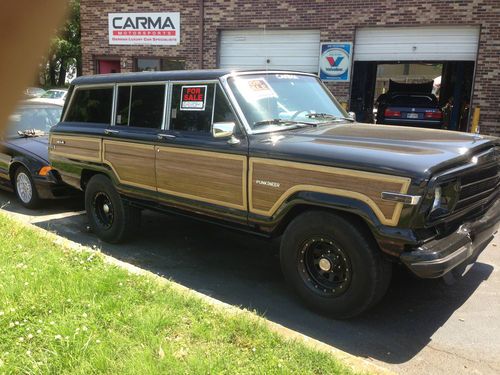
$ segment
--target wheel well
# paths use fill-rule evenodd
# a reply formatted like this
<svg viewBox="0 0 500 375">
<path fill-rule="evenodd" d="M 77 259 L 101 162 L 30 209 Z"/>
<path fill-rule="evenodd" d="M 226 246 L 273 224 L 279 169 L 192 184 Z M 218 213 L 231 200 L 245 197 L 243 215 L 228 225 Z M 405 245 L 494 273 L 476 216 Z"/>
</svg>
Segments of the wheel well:
<svg viewBox="0 0 500 375">
<path fill-rule="evenodd" d="M 92 170 L 89 170 L 83 169 L 81 175 L 80 183 L 82 190 L 86 191 L 85 190 L 87 185 L 91 178 L 96 175 L 100 174 L 105 175 L 104 173 Z"/>
<path fill-rule="evenodd" d="M 342 210 L 329 207 L 319 206 L 304 204 L 298 204 L 290 209 L 290 210 L 280 222 L 278 226 L 275 231 L 275 235 L 280 236 L 284 231 L 293 219 L 294 219 L 299 215 L 307 211 L 312 211 L 310 210 L 319 211 L 332 212 L 337 214 L 341 216 L 355 224 L 359 225 L 358 229 L 359 228 L 366 229 L 369 233 L 373 233 L 372 232 L 367 222 L 361 216 Z"/>
<path fill-rule="evenodd" d="M 9 176 L 12 184 L 15 186 L 14 180 L 15 178 L 15 174 L 18 168 L 20 167 L 24 167 L 24 165 L 20 162 L 15 162 L 11 164 L 9 170 Z"/>
</svg>

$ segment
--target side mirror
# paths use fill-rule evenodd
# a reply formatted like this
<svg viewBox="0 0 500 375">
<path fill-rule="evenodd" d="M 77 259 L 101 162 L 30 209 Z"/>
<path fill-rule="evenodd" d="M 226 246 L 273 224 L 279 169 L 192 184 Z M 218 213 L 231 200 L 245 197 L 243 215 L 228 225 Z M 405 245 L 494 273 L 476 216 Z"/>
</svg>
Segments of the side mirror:
<svg viewBox="0 0 500 375">
<path fill-rule="evenodd" d="M 233 136 L 236 125 L 235 122 L 214 122 L 212 128 L 212 134 L 214 138 L 228 138 Z"/>
<path fill-rule="evenodd" d="M 356 116 L 355 112 L 351 112 L 353 111 L 349 112 L 348 111 L 349 117 L 355 121 L 356 121 Z"/>
</svg>

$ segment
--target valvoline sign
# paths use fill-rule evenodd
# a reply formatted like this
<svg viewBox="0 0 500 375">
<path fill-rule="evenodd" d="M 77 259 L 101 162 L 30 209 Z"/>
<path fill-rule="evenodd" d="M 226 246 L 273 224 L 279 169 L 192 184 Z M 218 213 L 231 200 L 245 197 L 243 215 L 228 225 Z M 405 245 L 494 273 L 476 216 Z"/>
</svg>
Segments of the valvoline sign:
<svg viewBox="0 0 500 375">
<path fill-rule="evenodd" d="M 352 51 L 352 43 L 321 43 L 320 59 L 319 64 L 319 73 L 320 79 L 328 81 L 335 81 L 348 82 L 350 79 L 351 59 Z"/>
</svg>

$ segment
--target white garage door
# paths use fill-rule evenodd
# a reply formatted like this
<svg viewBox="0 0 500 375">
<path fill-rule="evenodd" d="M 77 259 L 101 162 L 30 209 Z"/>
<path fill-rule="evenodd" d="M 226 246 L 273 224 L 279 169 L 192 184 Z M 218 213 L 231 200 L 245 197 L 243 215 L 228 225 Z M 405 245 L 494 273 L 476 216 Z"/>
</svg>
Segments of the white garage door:
<svg viewBox="0 0 500 375">
<path fill-rule="evenodd" d="M 431 27 L 406 27 L 360 28 L 356 32 L 354 51 L 354 60 L 359 61 L 459 61 L 475 61 L 477 52 L 479 37 L 479 28 L 464 26 L 433 26 Z"/>
<path fill-rule="evenodd" d="M 219 59 L 219 68 L 268 69 L 284 69 L 318 73 L 320 34 L 319 30 L 223 30 L 220 36 Z"/>
</svg>

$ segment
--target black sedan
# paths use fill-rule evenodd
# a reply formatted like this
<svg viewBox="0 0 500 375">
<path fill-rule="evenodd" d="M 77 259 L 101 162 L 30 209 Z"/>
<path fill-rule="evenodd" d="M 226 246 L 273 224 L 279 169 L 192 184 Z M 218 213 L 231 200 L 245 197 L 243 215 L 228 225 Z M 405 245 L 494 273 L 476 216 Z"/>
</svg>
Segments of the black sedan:
<svg viewBox="0 0 500 375">
<path fill-rule="evenodd" d="M 433 94 L 417 93 L 397 93 L 389 93 L 381 95 L 378 100 L 377 123 L 381 124 L 411 126 L 425 127 L 430 128 L 442 128 L 443 120 L 443 113 L 440 107 L 437 99 Z"/>
<path fill-rule="evenodd" d="M 70 188 L 63 184 L 57 172 L 50 167 L 48 160 L 48 135 L 50 128 L 59 121 L 63 106 L 49 103 L 36 103 L 22 102 L 10 117 L 6 132 L 0 138 L 0 187 L 15 192 L 19 200 L 25 207 L 34 208 L 38 206 L 43 199 L 50 199 L 66 197 L 71 194 Z"/>
</svg>

